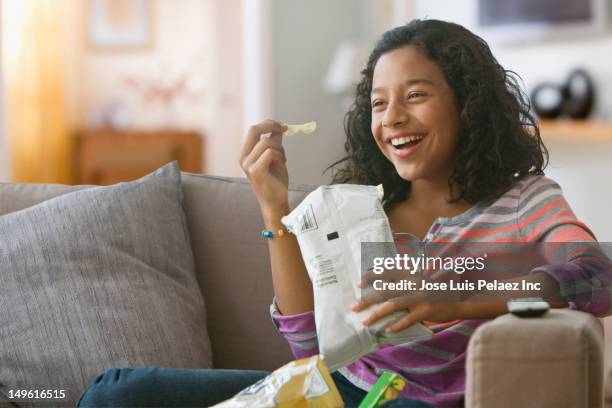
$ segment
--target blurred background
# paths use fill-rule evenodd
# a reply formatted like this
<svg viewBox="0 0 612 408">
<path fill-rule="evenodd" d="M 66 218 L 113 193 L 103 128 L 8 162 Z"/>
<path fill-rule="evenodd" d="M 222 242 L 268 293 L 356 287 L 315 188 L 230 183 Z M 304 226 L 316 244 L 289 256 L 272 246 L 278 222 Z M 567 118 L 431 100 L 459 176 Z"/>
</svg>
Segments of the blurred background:
<svg viewBox="0 0 612 408">
<path fill-rule="evenodd" d="M 178 159 L 183 170 L 239 178 L 238 154 L 247 125 L 272 117 L 288 123 L 318 122 L 317 132 L 285 140 L 292 183 L 328 183 L 332 174 L 323 172 L 328 165 L 343 156 L 343 118 L 368 51 L 384 30 L 416 18 L 437 18 L 462 24 L 487 40 L 500 63 L 520 75 L 542 121 L 542 134 L 552 154 L 547 174 L 560 182 L 577 215 L 590 225 L 601 241 L 612 241 L 612 182 L 612 0 L 549 0 L 501 2 L 493 0 L 333 0 L 1 0 L 0 181 L 107 184 L 138 177 L 170 160 Z"/>
</svg>

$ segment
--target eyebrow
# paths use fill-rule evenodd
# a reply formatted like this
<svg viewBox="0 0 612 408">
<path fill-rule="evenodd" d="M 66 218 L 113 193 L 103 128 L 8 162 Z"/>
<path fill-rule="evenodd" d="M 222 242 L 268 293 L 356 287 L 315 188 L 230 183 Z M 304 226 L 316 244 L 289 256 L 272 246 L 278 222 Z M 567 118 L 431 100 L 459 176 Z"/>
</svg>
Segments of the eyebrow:
<svg viewBox="0 0 612 408">
<path fill-rule="evenodd" d="M 404 82 L 404 85 L 409 86 L 420 83 L 422 83 L 430 85 L 434 85 L 434 82 L 428 79 L 424 78 L 417 78 L 413 79 L 410 79 Z M 380 86 L 376 88 L 372 89 L 371 94 L 379 93 L 383 90 Z"/>
</svg>

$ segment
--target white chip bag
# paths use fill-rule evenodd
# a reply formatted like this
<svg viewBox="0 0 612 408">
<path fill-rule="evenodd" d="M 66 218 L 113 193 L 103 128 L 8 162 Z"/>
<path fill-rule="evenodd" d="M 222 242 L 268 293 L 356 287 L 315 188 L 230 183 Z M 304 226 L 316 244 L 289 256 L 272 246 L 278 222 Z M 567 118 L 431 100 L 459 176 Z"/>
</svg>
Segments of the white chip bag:
<svg viewBox="0 0 612 408">
<path fill-rule="evenodd" d="M 397 312 L 367 327 L 360 322 L 372 313 L 372 307 L 357 313 L 350 310 L 350 305 L 359 298 L 358 283 L 361 279 L 361 242 L 380 242 L 393 243 L 393 236 L 381 202 L 383 194 L 382 187 L 342 184 L 320 187 L 312 192 L 288 215 L 281 220 L 289 231 L 296 235 L 309 276 L 313 283 L 315 306 L 315 318 L 319 349 L 330 371 L 334 371 L 375 350 L 385 343 L 398 344 L 422 338 L 431 338 L 433 332 L 421 324 L 416 324 L 398 333 L 387 333 L 383 330 L 386 325 L 404 316 L 408 312 Z M 395 245 L 386 245 L 392 252 L 383 256 L 395 256 Z"/>
</svg>

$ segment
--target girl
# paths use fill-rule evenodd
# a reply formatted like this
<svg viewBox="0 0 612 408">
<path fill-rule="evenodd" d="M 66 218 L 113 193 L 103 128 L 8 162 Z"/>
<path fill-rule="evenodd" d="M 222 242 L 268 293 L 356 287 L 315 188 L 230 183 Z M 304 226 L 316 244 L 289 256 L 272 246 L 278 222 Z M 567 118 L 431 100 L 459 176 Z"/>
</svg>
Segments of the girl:
<svg viewBox="0 0 612 408">
<path fill-rule="evenodd" d="M 542 242 L 595 241 L 589 229 L 576 219 L 557 184 L 542 175 L 548 156 L 526 98 L 512 73 L 501 68 L 484 41 L 460 25 L 434 20 L 416 20 L 385 33 L 372 52 L 357 89 L 356 99 L 345 120 L 347 158 L 338 162 L 335 183 L 383 184 L 385 209 L 393 231 L 402 232 L 401 240 L 441 242 Z M 398 310 L 410 310 L 406 317 L 387 328 L 394 332 L 421 321 L 434 322 L 435 338 L 381 348 L 332 374 L 347 406 L 357 406 L 384 368 L 400 373 L 409 381 L 402 395 L 411 396 L 393 401 L 388 406 L 462 405 L 465 388 L 464 364 L 469 337 L 485 320 L 507 313 L 505 302 L 382 301 L 364 322 L 366 326 Z M 295 238 L 287 235 L 268 240 L 274 288 L 273 319 L 291 346 L 296 359 L 318 353 L 312 287 Z M 286 126 L 270 119 L 250 128 L 239 161 L 257 196 L 266 228 L 274 232 L 283 227 L 279 219 L 288 213 L 288 172 L 281 138 Z M 538 268 L 526 278 L 541 285 L 544 298 L 561 294 L 563 300 L 552 306 L 570 306 L 601 316 L 609 314 L 610 302 L 608 291 L 611 271 L 579 261 L 563 265 Z M 175 399 L 177 405 L 211 404 L 223 400 L 266 373 L 199 370 L 177 370 L 164 374 L 132 370 L 140 378 L 129 392 L 170 382 L 180 389 L 200 389 L 187 400 Z M 82 397 L 81 405 L 124 402 L 116 391 L 119 387 L 102 386 L 119 377 L 113 369 L 100 377 Z M 353 306 L 357 312 L 370 304 L 363 301 Z M 160 405 L 159 395 L 152 394 L 151 405 Z M 592 290 L 575 290 L 587 284 Z"/>
<path fill-rule="evenodd" d="M 576 219 L 555 183 L 542 176 L 547 154 L 527 101 L 512 74 L 501 67 L 484 41 L 459 25 L 434 20 L 415 21 L 386 33 L 371 54 L 357 91 L 355 103 L 346 116 L 347 155 L 334 181 L 384 186 L 386 209 L 392 230 L 410 234 L 402 239 L 440 242 L 468 242 L 594 241 L 589 229 Z M 408 316 L 388 328 L 392 331 L 401 330 L 419 321 L 455 322 L 442 328 L 433 339 L 400 346 L 387 346 L 341 369 L 337 381 L 348 381 L 357 388 L 368 389 L 383 368 L 397 371 L 409 380 L 404 394 L 433 404 L 461 405 L 464 393 L 466 348 L 471 334 L 484 320 L 508 313 L 504 302 L 395 302 L 382 302 L 364 323 L 369 324 L 398 310 L 410 308 Z M 269 241 L 276 298 L 274 320 L 291 345 L 296 358 L 317 353 L 314 325 L 312 290 L 295 239 L 278 238 Z M 243 149 L 241 163 L 257 194 L 267 229 L 274 231 L 281 227 L 280 218 L 287 213 L 287 174 L 283 149 L 281 145 L 282 124 L 268 121 L 252 128 Z M 541 268 L 526 279 L 542 284 L 541 295 L 549 299 L 560 293 L 573 293 L 575 263 L 565 268 Z M 579 308 L 600 315 L 608 314 L 607 284 L 597 293 L 588 292 L 588 296 L 606 300 L 588 304 L 589 299 L 566 297 Z M 599 271 L 599 277 L 609 283 L 610 271 Z M 585 279 L 595 279 L 584 266 Z M 360 311 L 368 304 L 363 302 L 353 308 Z M 553 306 L 567 306 L 565 301 Z"/>
</svg>

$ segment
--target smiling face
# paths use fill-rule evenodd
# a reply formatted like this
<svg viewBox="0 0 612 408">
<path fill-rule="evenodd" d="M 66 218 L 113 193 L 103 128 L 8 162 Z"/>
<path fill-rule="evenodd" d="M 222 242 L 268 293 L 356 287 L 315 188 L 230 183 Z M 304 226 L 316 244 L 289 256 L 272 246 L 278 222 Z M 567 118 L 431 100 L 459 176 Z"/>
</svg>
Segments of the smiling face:
<svg viewBox="0 0 612 408">
<path fill-rule="evenodd" d="M 406 46 L 381 55 L 374 68 L 371 98 L 372 112 L 371 130 L 377 144 L 383 153 L 393 164 L 401 178 L 408 181 L 426 180 L 446 183 L 453 169 L 453 158 L 457 142 L 459 121 L 454 99 L 454 93 L 446 81 L 440 68 L 419 49 L 414 46 Z"/>
</svg>

